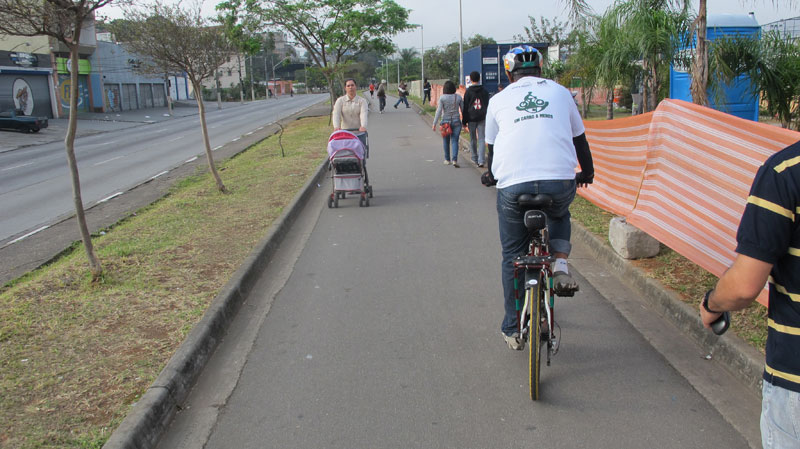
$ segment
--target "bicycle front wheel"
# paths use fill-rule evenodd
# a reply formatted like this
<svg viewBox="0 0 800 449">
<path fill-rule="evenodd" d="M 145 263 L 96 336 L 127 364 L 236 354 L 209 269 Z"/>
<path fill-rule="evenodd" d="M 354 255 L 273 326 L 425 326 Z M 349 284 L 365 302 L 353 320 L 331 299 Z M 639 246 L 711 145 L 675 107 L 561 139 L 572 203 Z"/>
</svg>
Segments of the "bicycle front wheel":
<svg viewBox="0 0 800 449">
<path fill-rule="evenodd" d="M 537 401 L 540 397 L 540 372 L 541 358 L 542 338 L 541 331 L 542 309 L 541 305 L 543 276 L 539 274 L 536 286 L 526 289 L 526 300 L 529 305 L 530 314 L 529 315 L 530 319 L 528 336 L 529 360 L 529 376 L 530 398 Z"/>
</svg>

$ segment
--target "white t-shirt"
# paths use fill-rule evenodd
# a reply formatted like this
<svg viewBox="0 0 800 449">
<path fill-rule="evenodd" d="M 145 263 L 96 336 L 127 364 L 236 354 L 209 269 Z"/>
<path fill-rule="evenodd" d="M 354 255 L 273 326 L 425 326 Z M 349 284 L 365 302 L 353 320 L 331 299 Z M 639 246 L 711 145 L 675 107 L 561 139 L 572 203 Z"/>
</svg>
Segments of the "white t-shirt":
<svg viewBox="0 0 800 449">
<path fill-rule="evenodd" d="M 488 105 L 485 130 L 487 143 L 494 145 L 491 171 L 497 181 L 497 189 L 529 181 L 574 179 L 578 163 L 572 139 L 584 133 L 583 122 L 570 92 L 554 81 L 535 77 L 524 77 L 493 96 Z"/>
</svg>

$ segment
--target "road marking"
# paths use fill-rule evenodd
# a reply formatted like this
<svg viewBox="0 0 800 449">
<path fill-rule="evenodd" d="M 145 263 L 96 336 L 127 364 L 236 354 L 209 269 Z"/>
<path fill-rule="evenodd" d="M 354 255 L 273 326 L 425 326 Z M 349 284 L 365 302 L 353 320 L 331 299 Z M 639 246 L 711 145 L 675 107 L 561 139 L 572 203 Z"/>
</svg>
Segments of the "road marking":
<svg viewBox="0 0 800 449">
<path fill-rule="evenodd" d="M 169 171 L 163 171 L 159 173 L 150 178 L 152 180 L 165 174 L 169 173 Z"/>
<path fill-rule="evenodd" d="M 232 142 L 235 142 L 241 139 L 241 137 L 238 137 L 234 139 L 233 138 Z"/>
<path fill-rule="evenodd" d="M 48 226 L 44 226 L 42 227 L 37 229 L 14 240 L 8 243 L 6 246 L 13 244 L 26 238 L 44 230 L 50 227 Z"/>
<path fill-rule="evenodd" d="M 114 198 L 123 194 L 123 192 L 118 192 L 97 202 L 97 204 L 103 203 L 108 201 Z"/>
<path fill-rule="evenodd" d="M 173 142 L 179 140 L 180 140 L 185 137 L 182 135 L 180 136 L 179 136 L 175 138 L 168 141 L 169 142 Z"/>
<path fill-rule="evenodd" d="M 212 149 L 212 151 L 215 151 L 220 149 L 224 147 L 220 145 L 221 146 L 218 146 Z"/>
<path fill-rule="evenodd" d="M 253 134 L 255 132 L 253 131 L 246 133 L 245 136 L 248 136 Z"/>
<path fill-rule="evenodd" d="M 6 171 L 10 170 L 27 166 L 32 165 L 33 165 L 33 162 L 29 162 L 29 163 L 19 165 L 6 168 L 5 168 L 1 170 L 0 171 Z"/>
<path fill-rule="evenodd" d="M 189 163 L 194 161 L 198 159 L 198 157 L 196 156 L 190 159 L 185 161 L 185 163 Z"/>
<path fill-rule="evenodd" d="M 98 166 L 115 160 L 123 158 L 125 156 L 119 156 L 114 158 L 113 158 L 100 162 L 93 164 L 93 166 Z"/>
</svg>

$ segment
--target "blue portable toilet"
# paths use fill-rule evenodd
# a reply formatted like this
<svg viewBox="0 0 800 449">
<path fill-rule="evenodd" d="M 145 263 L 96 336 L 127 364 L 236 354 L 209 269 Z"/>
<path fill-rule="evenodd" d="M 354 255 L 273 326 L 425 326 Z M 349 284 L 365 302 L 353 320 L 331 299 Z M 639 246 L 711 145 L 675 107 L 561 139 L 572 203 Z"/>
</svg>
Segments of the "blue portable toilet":
<svg viewBox="0 0 800 449">
<path fill-rule="evenodd" d="M 708 96 L 710 107 L 741 118 L 758 121 L 759 111 L 758 95 L 753 94 L 749 77 L 741 76 L 731 83 L 723 86 L 725 100 L 719 104 L 716 104 L 710 88 L 708 92 Z M 709 15 L 707 19 L 707 40 L 712 41 L 722 36 L 737 35 L 749 35 L 760 38 L 760 27 L 752 13 L 748 15 L 720 14 Z M 688 67 L 683 67 L 672 65 L 670 71 L 670 98 L 692 102 L 690 90 L 691 79 Z M 690 51 L 687 47 L 680 51 Z M 693 47 L 696 41 L 696 37 L 692 42 Z"/>
</svg>

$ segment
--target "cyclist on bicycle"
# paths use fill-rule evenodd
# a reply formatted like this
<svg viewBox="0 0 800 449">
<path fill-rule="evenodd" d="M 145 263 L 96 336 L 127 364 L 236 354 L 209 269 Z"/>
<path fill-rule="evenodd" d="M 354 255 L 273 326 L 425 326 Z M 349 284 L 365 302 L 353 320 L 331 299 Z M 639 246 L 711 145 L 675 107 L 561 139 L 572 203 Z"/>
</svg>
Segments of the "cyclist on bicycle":
<svg viewBox="0 0 800 449">
<path fill-rule="evenodd" d="M 503 337 L 511 349 L 521 350 L 524 344 L 518 332 L 518 320 L 515 301 L 513 258 L 526 252 L 530 240 L 517 199 L 523 193 L 550 195 L 553 199 L 552 206 L 544 210 L 548 219 L 551 254 L 556 258 L 553 267 L 554 293 L 568 295 L 578 290 L 578 285 L 569 274 L 567 260 L 571 249 L 570 236 L 571 231 L 569 207 L 576 193 L 576 185 L 582 187 L 592 183 L 594 175 L 593 163 L 582 120 L 572 96 L 568 90 L 554 81 L 541 78 L 542 57 L 536 49 L 526 44 L 511 49 L 503 58 L 506 74 L 511 84 L 493 96 L 489 102 L 486 120 L 486 140 L 489 152 L 489 171 L 481 178 L 485 185 L 497 185 L 497 207 L 502 254 L 502 278 L 505 314 L 502 326 Z M 579 162 L 582 171 L 576 175 L 575 169 Z"/>
</svg>

